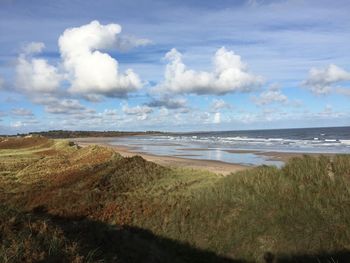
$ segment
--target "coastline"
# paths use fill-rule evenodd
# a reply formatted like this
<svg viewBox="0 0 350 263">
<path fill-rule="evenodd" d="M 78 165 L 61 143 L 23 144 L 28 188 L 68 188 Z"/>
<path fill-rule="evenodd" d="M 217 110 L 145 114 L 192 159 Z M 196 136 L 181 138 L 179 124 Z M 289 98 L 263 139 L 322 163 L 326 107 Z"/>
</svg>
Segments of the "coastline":
<svg viewBox="0 0 350 263">
<path fill-rule="evenodd" d="M 106 147 L 111 148 L 120 154 L 125 157 L 130 157 L 138 155 L 149 161 L 165 166 L 172 167 L 179 167 L 210 171 L 218 174 L 227 175 L 231 173 L 248 169 L 255 167 L 255 166 L 236 163 L 232 163 L 215 160 L 197 159 L 192 159 L 184 157 L 180 155 L 173 155 L 169 156 L 152 154 L 143 152 L 139 147 L 131 146 L 112 145 L 108 143 L 113 141 L 113 137 L 86 137 L 82 138 L 68 138 L 81 147 L 85 147 L 91 145 L 100 145 Z M 249 153 L 266 157 L 270 160 L 286 162 L 292 158 L 296 157 L 300 157 L 304 155 L 318 156 L 320 155 L 331 156 L 335 155 L 326 153 L 324 154 L 319 153 L 287 152 L 251 150 L 234 150 L 223 150 L 229 153 L 233 153 L 240 154 Z M 183 150 L 202 151 L 205 149 L 196 148 L 184 149 Z"/>
<path fill-rule="evenodd" d="M 130 157 L 138 155 L 147 160 L 164 166 L 173 167 L 189 168 L 193 169 L 209 171 L 217 174 L 228 175 L 228 174 L 252 168 L 253 166 L 249 166 L 218 161 L 213 160 L 191 159 L 181 157 L 177 156 L 165 156 L 155 155 L 138 151 L 131 151 L 132 147 L 120 146 L 116 146 L 107 143 L 112 139 L 108 138 L 90 137 L 88 138 L 70 138 L 69 140 L 73 142 L 82 147 L 85 147 L 91 145 L 99 145 L 113 149 L 124 157 Z"/>
</svg>

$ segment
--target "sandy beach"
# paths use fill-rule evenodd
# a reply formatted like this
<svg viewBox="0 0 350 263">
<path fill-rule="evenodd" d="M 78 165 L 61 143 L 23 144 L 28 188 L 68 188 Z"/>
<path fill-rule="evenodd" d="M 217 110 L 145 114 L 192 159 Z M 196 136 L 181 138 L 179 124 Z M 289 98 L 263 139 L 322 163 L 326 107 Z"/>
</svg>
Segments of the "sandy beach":
<svg viewBox="0 0 350 263">
<path fill-rule="evenodd" d="M 184 158 L 176 156 L 164 156 L 154 155 L 137 151 L 131 151 L 132 147 L 118 146 L 110 145 L 109 142 L 113 139 L 109 138 L 94 137 L 92 138 L 77 138 L 69 139 L 82 147 L 90 145 L 100 145 L 111 148 L 125 157 L 129 157 L 137 155 L 141 156 L 145 159 L 156 163 L 164 166 L 190 168 L 209 171 L 213 172 L 218 174 L 227 175 L 231 173 L 251 168 L 251 166 L 247 166 L 211 160 L 204 160 L 192 159 Z"/>
<path fill-rule="evenodd" d="M 164 166 L 175 167 L 182 167 L 205 170 L 219 174 L 225 175 L 242 170 L 251 168 L 255 166 L 244 165 L 237 163 L 231 163 L 215 160 L 193 159 L 187 157 L 194 156 L 190 154 L 186 155 L 176 155 L 166 156 L 147 153 L 142 151 L 140 147 L 132 146 L 111 145 L 111 142 L 115 139 L 107 137 L 90 137 L 86 138 L 75 138 L 69 139 L 82 147 L 96 144 L 111 148 L 123 156 L 128 157 L 138 155 L 149 161 L 151 161 Z M 319 156 L 319 153 L 309 153 L 287 152 L 269 151 L 247 150 L 238 150 L 224 150 L 225 152 L 235 154 L 246 154 L 248 153 L 264 157 L 270 160 L 285 162 L 294 157 L 299 157 L 305 154 L 315 156 Z M 206 149 L 201 148 L 179 148 L 185 151 L 199 152 Z M 323 154 L 327 156 L 331 156 L 334 154 Z"/>
</svg>

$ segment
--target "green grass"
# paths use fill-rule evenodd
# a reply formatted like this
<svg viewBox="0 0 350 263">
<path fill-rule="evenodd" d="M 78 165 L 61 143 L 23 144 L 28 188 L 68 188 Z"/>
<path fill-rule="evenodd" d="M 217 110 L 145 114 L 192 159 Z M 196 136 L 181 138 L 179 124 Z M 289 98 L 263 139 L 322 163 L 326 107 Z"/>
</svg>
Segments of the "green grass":
<svg viewBox="0 0 350 263">
<path fill-rule="evenodd" d="M 326 157 L 317 158 L 305 156 L 306 157 L 293 159 L 282 170 L 271 167 L 262 167 L 233 174 L 217 181 L 215 185 L 201 189 L 189 199 L 181 199 L 182 203 L 173 207 L 166 220 L 159 220 L 156 215 L 151 219 L 144 220 L 138 218 L 137 223 L 167 237 L 188 242 L 194 246 L 213 251 L 220 254 L 232 255 L 251 260 L 259 260 L 266 251 L 270 251 L 277 255 L 281 254 L 320 253 L 327 251 L 350 249 L 350 173 L 344 174 L 345 168 L 333 169 L 340 161 L 344 167 L 348 167 L 350 160 L 349 156 L 343 156 L 335 158 L 333 163 Z"/>
<path fill-rule="evenodd" d="M 304 254 L 317 255 L 350 249 L 350 155 L 337 155 L 333 157 L 314 157 L 306 156 L 290 160 L 286 166 L 281 169 L 264 166 L 235 173 L 225 177 L 213 173 L 189 169 L 163 167 L 146 161 L 140 157 L 124 158 L 107 148 L 96 146 L 87 147 L 81 149 L 65 141 L 57 140 L 50 145 L 18 149 L 0 149 L 0 201 L 7 205 L 14 206 L 21 211 L 27 211 L 37 207 L 42 207 L 48 215 L 66 218 L 77 217 L 86 217 L 97 222 L 104 222 L 107 228 L 112 225 L 125 226 L 149 230 L 157 236 L 220 255 L 252 261 L 261 261 L 263 255 L 268 251 L 279 257 Z M 90 248 L 73 252 L 88 258 L 87 253 L 98 253 L 97 245 L 91 244 Z M 53 251 L 63 245 L 50 240 Z M 2 253 L 16 254 L 8 247 L 2 247 Z M 46 254 L 48 247 L 40 243 Z M 62 239 L 67 238 L 65 234 L 58 237 Z M 137 250 L 140 255 L 145 252 Z"/>
</svg>

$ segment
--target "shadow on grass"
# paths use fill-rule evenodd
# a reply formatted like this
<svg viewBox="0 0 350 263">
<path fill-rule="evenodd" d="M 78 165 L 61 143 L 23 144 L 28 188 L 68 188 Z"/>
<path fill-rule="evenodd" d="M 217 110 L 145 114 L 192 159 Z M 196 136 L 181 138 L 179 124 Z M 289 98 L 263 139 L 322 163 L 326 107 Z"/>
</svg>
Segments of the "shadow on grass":
<svg viewBox="0 0 350 263">
<path fill-rule="evenodd" d="M 117 262 L 124 263 L 142 262 L 146 263 L 165 262 L 171 262 L 180 263 L 189 262 L 194 263 L 198 262 L 239 263 L 246 263 L 246 261 L 240 260 L 236 260 L 220 256 L 212 252 L 207 251 L 194 248 L 187 244 L 182 243 L 166 238 L 158 236 L 147 230 L 135 227 L 110 225 L 105 223 L 84 218 L 69 218 L 49 215 L 42 211 L 35 211 L 35 215 L 49 219 L 52 223 L 64 231 L 65 235 L 70 241 L 77 242 L 79 255 L 85 255 L 85 261 L 90 262 Z M 55 262 L 55 259 L 46 258 L 43 262 Z"/>
<path fill-rule="evenodd" d="M 42 209 L 32 211 L 38 216 L 48 219 L 55 225 L 64 231 L 65 235 L 69 240 L 78 244 L 78 251 L 80 255 L 84 255 L 86 262 L 107 262 L 130 263 L 136 262 L 149 263 L 163 262 L 166 263 L 200 263 L 212 262 L 223 263 L 248 263 L 248 261 L 220 256 L 212 252 L 199 249 L 184 243 L 155 235 L 151 231 L 131 226 L 122 226 L 110 225 L 99 221 L 95 221 L 81 217 L 65 217 L 55 216 L 48 214 Z M 268 252 L 262 257 L 261 262 L 272 263 L 350 263 L 350 251 L 337 251 L 332 253 L 328 253 L 304 255 L 274 255 Z M 54 258 L 46 258 L 43 262 L 61 262 Z"/>
<path fill-rule="evenodd" d="M 283 263 L 349 263 L 350 261 L 350 251 L 343 250 L 345 251 L 326 252 L 321 254 L 301 255 L 281 256 L 276 261 L 272 261 L 270 262 Z"/>
</svg>

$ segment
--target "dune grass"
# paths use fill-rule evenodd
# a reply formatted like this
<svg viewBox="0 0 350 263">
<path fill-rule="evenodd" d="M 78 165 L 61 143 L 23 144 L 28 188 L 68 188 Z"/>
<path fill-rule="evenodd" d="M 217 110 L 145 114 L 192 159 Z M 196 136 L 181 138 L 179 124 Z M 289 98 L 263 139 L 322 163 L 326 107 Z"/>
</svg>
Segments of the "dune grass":
<svg viewBox="0 0 350 263">
<path fill-rule="evenodd" d="M 316 256 L 337 251 L 350 250 L 350 155 L 344 155 L 312 157 L 307 156 L 292 159 L 281 169 L 264 166 L 235 173 L 225 177 L 208 172 L 187 169 L 162 167 L 138 157 L 124 158 L 107 148 L 96 146 L 91 146 L 81 149 L 67 142 L 57 140 L 36 146 L 27 141 L 28 148 L 15 148 L 13 143 L 9 144 L 13 148 L 0 150 L 0 201 L 9 206 L 14 206 L 21 211 L 33 211 L 39 208 L 48 215 L 66 218 L 82 217 L 109 225 L 128 226 L 152 231 L 155 235 L 172 240 L 234 259 L 240 258 L 249 261 L 260 261 L 266 252 L 270 252 L 278 257 L 285 258 L 305 254 Z M 13 253 L 9 247 L 2 245 L 2 253 Z M 86 256 L 86 249 L 82 252 L 72 252 Z M 46 245 L 40 243 L 44 251 L 48 249 Z M 62 240 L 66 237 L 61 235 Z"/>
<path fill-rule="evenodd" d="M 155 217 L 154 221 L 149 219 L 145 221 L 141 219 L 139 223 L 161 235 L 188 242 L 194 246 L 214 251 L 220 254 L 230 255 L 251 260 L 261 259 L 263 254 L 269 251 L 277 255 L 313 254 L 350 249 L 350 175 L 347 171 L 350 161 L 350 156 L 337 156 L 333 161 L 326 157 L 317 158 L 308 156 L 293 159 L 282 169 L 271 167 L 260 167 L 255 169 L 239 172 L 218 180 L 214 185 L 200 190 L 189 199 L 183 199 L 181 204 L 173 207 L 166 220 L 161 221 Z"/>
<path fill-rule="evenodd" d="M 38 217 L 9 208 L 3 205 L 0 205 L 0 227 L 1 231 L 0 248 L 0 262 L 8 263 L 19 262 L 83 262 L 84 257 L 79 255 L 76 244 L 66 238 L 64 232 L 48 220 L 38 218 Z"/>
</svg>

